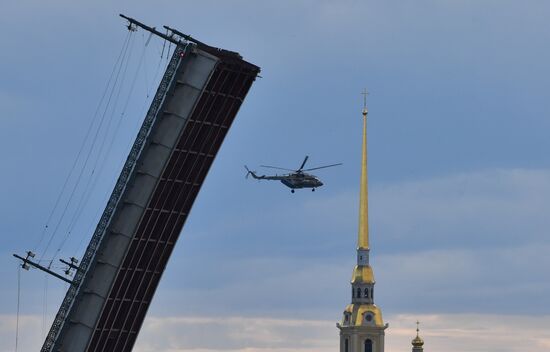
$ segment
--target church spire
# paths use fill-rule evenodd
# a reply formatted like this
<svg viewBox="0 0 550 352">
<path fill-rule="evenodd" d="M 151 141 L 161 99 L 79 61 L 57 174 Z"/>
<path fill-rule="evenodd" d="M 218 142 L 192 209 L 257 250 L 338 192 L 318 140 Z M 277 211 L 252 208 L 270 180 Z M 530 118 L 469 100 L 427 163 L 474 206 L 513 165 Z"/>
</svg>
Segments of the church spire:
<svg viewBox="0 0 550 352">
<path fill-rule="evenodd" d="M 384 330 L 389 326 L 383 322 L 381 309 L 374 304 L 374 287 L 375 283 L 373 270 L 369 263 L 370 250 L 369 245 L 368 220 L 368 186 L 367 163 L 367 114 L 366 97 L 368 93 L 365 90 L 364 94 L 362 141 L 362 153 L 359 212 L 359 226 L 357 248 L 357 263 L 354 268 L 351 283 L 351 303 L 344 309 L 342 322 L 337 324 L 340 331 L 340 352 L 384 352 Z"/>
<path fill-rule="evenodd" d="M 367 156 L 367 119 L 368 111 L 366 103 L 366 98 L 369 93 L 365 90 L 362 94 L 364 95 L 364 103 L 362 112 L 363 118 L 362 145 L 362 158 L 361 171 L 360 194 L 359 224 L 358 243 L 358 249 L 369 249 L 368 219 L 368 179 Z"/>
</svg>

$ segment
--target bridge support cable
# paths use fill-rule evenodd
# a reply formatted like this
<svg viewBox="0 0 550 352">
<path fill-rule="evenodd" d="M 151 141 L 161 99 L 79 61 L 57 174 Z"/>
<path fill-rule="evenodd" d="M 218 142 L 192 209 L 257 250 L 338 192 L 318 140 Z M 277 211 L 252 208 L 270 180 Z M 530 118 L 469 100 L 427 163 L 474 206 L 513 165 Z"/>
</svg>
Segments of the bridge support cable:
<svg viewBox="0 0 550 352">
<path fill-rule="evenodd" d="M 147 70 L 147 64 L 146 59 L 144 56 L 145 64 L 144 68 L 145 78 L 145 85 L 147 94 L 147 98 L 149 98 L 149 82 Z M 151 38 L 153 34 L 154 33 L 150 33 L 149 38 L 145 42 L 144 34 L 142 31 L 142 39 L 144 47 L 147 47 Z"/>
<path fill-rule="evenodd" d="M 127 55 L 129 44 L 124 47 L 124 52 L 117 68 L 113 84 L 111 86 L 107 101 L 99 122 L 92 139 L 92 142 L 84 160 L 82 168 L 81 168 L 62 213 L 46 246 L 40 260 L 43 259 L 57 234 L 60 227 L 63 221 L 74 196 L 81 182 L 82 178 L 94 149 L 95 149 L 99 134 L 101 132 L 103 124 L 112 100 L 120 77 L 121 71 L 125 61 L 127 60 Z M 50 265 L 53 261 L 53 258 L 50 263 Z"/>
<path fill-rule="evenodd" d="M 44 274 L 44 284 L 43 295 L 42 310 L 43 308 L 42 315 L 42 320 L 41 335 L 44 339 L 46 332 L 47 310 L 48 290 L 48 275 Z"/>
<path fill-rule="evenodd" d="M 65 191 L 69 181 L 77 165 L 86 143 L 94 125 L 101 105 L 110 85 L 117 66 L 130 39 L 130 33 L 126 36 L 124 43 L 118 56 L 105 88 L 102 96 L 88 128 L 85 136 L 77 154 L 76 157 L 59 193 L 52 209 L 46 221 L 46 223 L 42 231 L 39 239 L 32 252 L 37 252 L 45 237 L 47 230 L 49 229 L 49 225 Z"/>
<path fill-rule="evenodd" d="M 95 188 L 97 181 L 100 177 L 106 164 L 104 161 L 97 170 L 100 160 L 106 161 L 108 157 L 120 125 L 121 119 L 124 114 L 127 104 L 124 108 L 115 130 L 112 134 L 111 140 L 106 150 L 105 147 L 117 109 L 120 96 L 123 89 L 126 76 L 129 65 L 129 60 L 133 51 L 133 46 L 131 43 L 127 55 L 127 59 L 123 61 L 124 68 L 121 76 L 120 83 L 117 88 L 117 92 L 112 104 L 107 122 L 100 145 L 99 150 L 96 154 L 89 177 L 83 190 L 65 234 L 54 255 L 52 261 L 56 259 L 58 254 L 62 250 L 73 231 L 75 226 L 90 198 L 92 192 Z M 109 110 L 109 106 L 106 106 L 105 113 Z"/>
<path fill-rule="evenodd" d="M 95 228 L 96 227 L 101 215 L 103 209 L 99 208 L 98 209 L 90 220 L 87 227 L 86 226 L 87 231 L 83 232 L 87 234 L 92 233 L 93 233 Z M 82 258 L 84 253 L 83 253 L 85 249 L 84 247 L 85 241 L 87 238 L 83 233 L 80 237 L 80 239 L 79 243 L 75 252 L 74 252 L 76 257 L 81 258 Z M 108 200 L 109 195 L 107 195 L 103 200 L 102 204 L 105 204 Z"/>
<path fill-rule="evenodd" d="M 127 108 L 130 102 L 139 74 L 143 60 L 140 60 L 133 76 L 133 80 L 123 109 L 123 113 L 116 128 L 118 132 L 123 118 L 126 114 Z M 167 65 L 169 61 L 164 62 L 164 55 L 161 52 L 161 55 L 154 78 L 154 82 L 159 82 L 162 77 L 162 72 L 159 68 L 167 69 L 163 63 Z M 97 223 L 101 212 L 100 208 L 91 219 L 87 227 L 86 228 L 90 230 L 82 233 L 91 233 Z M 75 253 L 77 257 L 80 257 L 83 249 L 85 237 L 83 234 L 80 239 Z M 150 102 L 146 99 L 142 99 L 143 102 L 139 111 L 142 116 L 146 113 L 147 107 Z M 164 53 L 168 60 L 172 55 L 172 42 L 168 41 L 168 47 Z M 106 191 L 103 200 L 104 198 L 103 204 L 107 202 L 111 194 L 111 191 Z M 137 120 L 132 130 L 137 132 L 139 129 L 141 121 Z M 133 144 L 133 140 L 130 140 L 127 145 L 126 149 L 129 153 Z M 125 159 L 121 159 L 118 169 L 122 169 L 125 163 Z M 108 149 L 111 149 L 114 142 L 116 133 L 115 133 L 112 138 Z M 146 93 L 146 98 L 150 97 L 148 91 Z M 101 169 L 97 176 L 101 175 Z M 102 170 L 105 163 L 101 165 Z M 92 186 L 92 191 L 96 187 Z M 167 39 L 162 41 L 166 43 Z"/>
<path fill-rule="evenodd" d="M 96 158 L 92 172 L 94 177 L 89 179 L 84 192 L 81 198 L 66 235 L 55 255 L 57 255 L 64 246 L 68 238 L 72 233 L 82 214 L 85 207 L 88 203 L 93 191 L 96 187 L 98 181 L 103 173 L 106 163 L 101 163 L 97 171 L 98 161 L 107 159 L 110 154 L 126 113 L 138 79 L 140 77 L 139 72 L 143 70 L 143 66 L 148 46 L 144 45 L 134 73 L 133 72 L 131 83 L 127 91 L 126 97 L 118 118 L 116 126 L 112 134 L 104 154 L 103 147 L 105 144 L 106 134 L 102 146 Z M 153 78 L 155 82 L 159 80 L 159 75 L 164 53 L 163 48 L 155 74 Z M 143 107 L 141 112 L 144 113 L 149 96 L 148 92 L 151 87 L 147 87 L 147 97 L 144 101 Z M 82 244 L 83 236 L 78 246 L 79 253 Z M 111 122 L 110 120 L 107 130 L 110 130 Z M 120 165 L 120 169 L 123 167 L 123 161 Z M 127 74 L 124 72 L 123 77 Z M 120 96 L 121 90 L 118 91 Z M 109 192 L 106 197 L 111 193 Z M 113 114 L 115 113 L 113 108 Z"/>
<path fill-rule="evenodd" d="M 15 343 L 15 352 L 18 352 L 19 330 L 20 305 L 21 295 L 21 268 L 19 264 L 17 267 L 17 295 L 16 316 L 16 322 Z"/>
</svg>

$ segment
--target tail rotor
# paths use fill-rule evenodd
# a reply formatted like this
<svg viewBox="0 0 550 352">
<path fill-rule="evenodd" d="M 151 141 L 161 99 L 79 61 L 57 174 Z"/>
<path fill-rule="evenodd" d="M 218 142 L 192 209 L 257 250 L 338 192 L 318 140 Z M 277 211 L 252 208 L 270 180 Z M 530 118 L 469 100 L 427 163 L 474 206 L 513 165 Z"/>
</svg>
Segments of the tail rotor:
<svg viewBox="0 0 550 352">
<path fill-rule="evenodd" d="M 244 169 L 245 168 L 247 172 L 245 176 L 245 179 L 248 179 L 250 175 L 251 174 L 254 172 L 250 171 L 246 165 L 244 165 Z"/>
</svg>

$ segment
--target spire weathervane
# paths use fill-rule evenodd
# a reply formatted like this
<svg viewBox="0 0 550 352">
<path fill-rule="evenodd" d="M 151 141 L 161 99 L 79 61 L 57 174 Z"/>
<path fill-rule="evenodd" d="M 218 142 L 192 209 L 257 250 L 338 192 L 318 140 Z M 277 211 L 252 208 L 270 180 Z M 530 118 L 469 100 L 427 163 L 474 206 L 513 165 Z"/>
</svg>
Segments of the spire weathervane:
<svg viewBox="0 0 550 352">
<path fill-rule="evenodd" d="M 367 101 L 367 95 L 368 97 L 369 93 L 366 88 L 365 88 L 363 92 L 361 94 L 363 95 L 364 99 L 363 114 L 366 115 L 367 111 L 367 104 L 366 99 Z"/>
</svg>

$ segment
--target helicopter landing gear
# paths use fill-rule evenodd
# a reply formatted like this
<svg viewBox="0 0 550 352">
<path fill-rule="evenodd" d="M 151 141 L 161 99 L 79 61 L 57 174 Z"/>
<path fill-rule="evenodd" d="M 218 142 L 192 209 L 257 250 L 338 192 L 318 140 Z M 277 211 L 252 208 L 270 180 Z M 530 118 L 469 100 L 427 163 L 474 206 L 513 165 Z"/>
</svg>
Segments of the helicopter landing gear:
<svg viewBox="0 0 550 352">
<path fill-rule="evenodd" d="M 291 193 L 295 193 L 295 190 L 293 189 L 291 189 Z"/>
<path fill-rule="evenodd" d="M 312 188 L 312 192 L 315 192 L 315 188 Z"/>
</svg>

